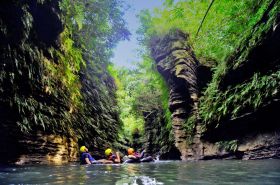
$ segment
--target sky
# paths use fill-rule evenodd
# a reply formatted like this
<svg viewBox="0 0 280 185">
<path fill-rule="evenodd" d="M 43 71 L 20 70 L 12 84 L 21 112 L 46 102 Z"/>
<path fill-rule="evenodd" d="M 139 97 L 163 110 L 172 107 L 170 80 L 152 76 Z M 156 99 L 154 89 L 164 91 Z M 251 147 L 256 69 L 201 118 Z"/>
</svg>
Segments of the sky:
<svg viewBox="0 0 280 185">
<path fill-rule="evenodd" d="M 112 59 L 110 60 L 116 65 L 114 66 L 133 68 L 133 62 L 137 62 L 141 59 L 140 58 L 137 54 L 137 49 L 140 47 L 137 40 L 137 36 L 136 32 L 138 28 L 140 25 L 140 23 L 137 17 L 137 14 L 139 14 L 141 10 L 146 9 L 152 10 L 157 7 L 159 7 L 163 4 L 163 0 L 125 0 L 126 5 L 127 4 L 131 6 L 130 7 L 125 13 L 124 18 L 127 23 L 128 28 L 131 33 L 130 40 L 128 41 L 123 41 L 119 42 L 117 46 L 114 50 L 114 55 Z"/>
</svg>

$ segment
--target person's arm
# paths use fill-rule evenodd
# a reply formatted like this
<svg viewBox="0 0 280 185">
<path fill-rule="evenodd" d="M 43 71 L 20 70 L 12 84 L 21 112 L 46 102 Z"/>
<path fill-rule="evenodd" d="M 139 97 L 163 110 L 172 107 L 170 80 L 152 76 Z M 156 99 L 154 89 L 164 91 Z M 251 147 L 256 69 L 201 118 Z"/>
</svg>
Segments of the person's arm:
<svg viewBox="0 0 280 185">
<path fill-rule="evenodd" d="M 121 161 L 120 157 L 119 152 L 116 152 L 116 159 L 113 161 L 116 163 L 121 163 Z"/>
<path fill-rule="evenodd" d="M 86 164 L 91 164 L 91 163 L 88 157 L 85 158 Z"/>
<path fill-rule="evenodd" d="M 113 161 L 105 159 L 101 159 L 97 161 L 103 164 L 112 164 L 113 162 Z"/>
</svg>

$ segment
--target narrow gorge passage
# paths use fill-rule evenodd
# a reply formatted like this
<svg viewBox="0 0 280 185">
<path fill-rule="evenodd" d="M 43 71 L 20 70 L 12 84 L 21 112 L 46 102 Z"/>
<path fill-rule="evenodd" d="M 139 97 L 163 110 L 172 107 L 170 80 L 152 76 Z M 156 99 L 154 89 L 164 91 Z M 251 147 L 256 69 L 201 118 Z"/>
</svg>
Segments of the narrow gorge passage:
<svg viewBox="0 0 280 185">
<path fill-rule="evenodd" d="M 80 161 L 80 146 L 87 146 L 96 160 L 106 158 L 104 151 L 108 148 L 119 152 L 123 158 L 127 153 L 127 149 L 131 147 L 140 152 L 144 150 L 155 159 L 192 161 L 214 159 L 253 159 L 280 158 L 280 128 L 278 119 L 280 78 L 279 65 L 280 32 L 279 25 L 279 0 L 251 1 L 247 0 L 233 1 L 156 1 L 144 3 L 115 0 L 86 0 L 75 2 L 68 0 L 32 0 L 28 1 L 4 0 L 0 2 L 0 129 L 0 162 L 7 164 L 63 164 Z"/>
</svg>

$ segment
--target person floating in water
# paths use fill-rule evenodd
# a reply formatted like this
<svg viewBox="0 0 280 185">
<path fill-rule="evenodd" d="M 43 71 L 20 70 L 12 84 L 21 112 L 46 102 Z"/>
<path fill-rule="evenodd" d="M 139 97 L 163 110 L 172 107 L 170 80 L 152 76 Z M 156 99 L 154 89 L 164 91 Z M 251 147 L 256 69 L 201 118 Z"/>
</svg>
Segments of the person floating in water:
<svg viewBox="0 0 280 185">
<path fill-rule="evenodd" d="M 127 153 L 128 151 L 128 158 L 130 159 L 139 160 L 140 162 L 140 159 L 144 157 L 145 151 L 144 149 L 140 154 L 137 152 L 135 152 L 133 148 L 128 148 Z"/>
<path fill-rule="evenodd" d="M 94 164 L 99 163 L 98 161 L 94 159 L 88 151 L 88 150 L 85 146 L 81 146 L 80 149 L 81 154 L 80 157 L 80 164 Z"/>
<path fill-rule="evenodd" d="M 113 154 L 112 149 L 109 148 L 105 150 L 105 154 L 107 158 L 107 160 L 112 161 L 112 163 L 121 163 L 121 159 L 119 153 L 120 152 L 116 152 L 114 153 Z"/>
<path fill-rule="evenodd" d="M 128 151 L 127 149 L 128 156 L 126 158 L 125 163 L 134 163 L 145 162 L 149 162 L 153 161 L 153 158 L 151 156 L 145 157 L 144 158 L 145 153 L 145 150 L 143 150 L 140 154 L 137 152 L 135 152 L 133 148 L 128 148 Z"/>
<path fill-rule="evenodd" d="M 80 157 L 80 164 L 109 164 L 113 163 L 113 161 L 105 159 L 95 160 L 88 151 L 88 149 L 84 146 L 83 145 L 80 149 L 81 154 Z"/>
</svg>

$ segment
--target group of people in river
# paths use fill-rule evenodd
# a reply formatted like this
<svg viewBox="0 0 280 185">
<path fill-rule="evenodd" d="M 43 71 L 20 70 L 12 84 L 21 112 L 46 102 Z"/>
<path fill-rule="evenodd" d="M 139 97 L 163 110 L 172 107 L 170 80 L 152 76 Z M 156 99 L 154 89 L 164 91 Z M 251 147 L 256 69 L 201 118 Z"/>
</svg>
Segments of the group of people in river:
<svg viewBox="0 0 280 185">
<path fill-rule="evenodd" d="M 105 150 L 105 153 L 106 159 L 95 160 L 91 155 L 89 152 L 87 147 L 85 146 L 81 146 L 80 149 L 81 154 L 80 155 L 80 163 L 83 164 L 118 164 L 123 162 L 124 163 L 135 163 L 146 162 L 150 162 L 154 161 L 152 157 L 150 156 L 145 156 L 145 150 L 144 150 L 140 153 L 136 152 L 133 148 L 128 148 L 127 151 L 127 155 L 126 155 L 121 159 L 119 152 L 113 152 L 112 149 L 109 148 Z"/>
</svg>

